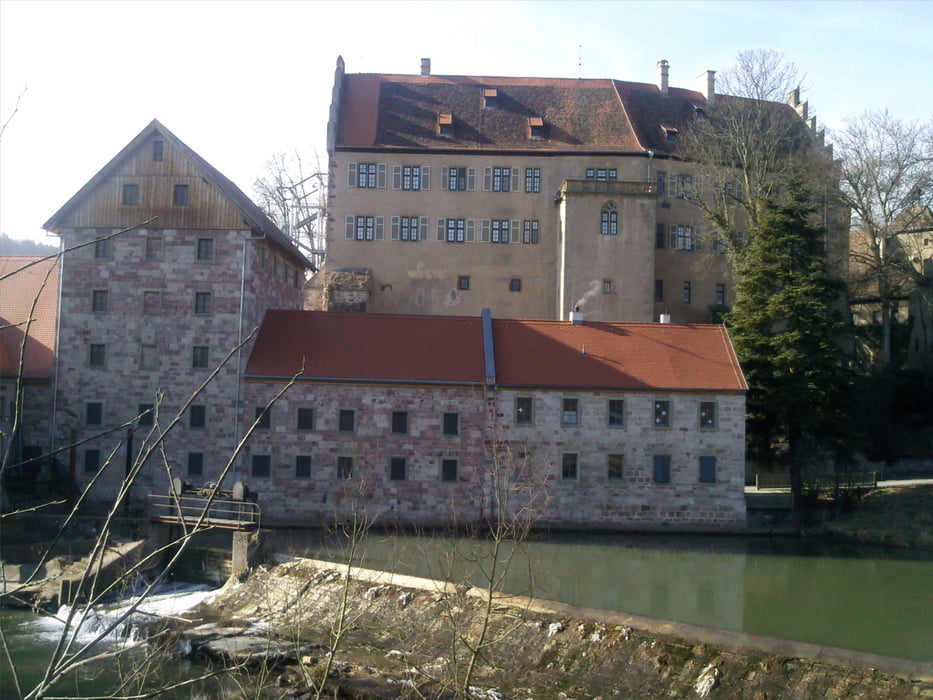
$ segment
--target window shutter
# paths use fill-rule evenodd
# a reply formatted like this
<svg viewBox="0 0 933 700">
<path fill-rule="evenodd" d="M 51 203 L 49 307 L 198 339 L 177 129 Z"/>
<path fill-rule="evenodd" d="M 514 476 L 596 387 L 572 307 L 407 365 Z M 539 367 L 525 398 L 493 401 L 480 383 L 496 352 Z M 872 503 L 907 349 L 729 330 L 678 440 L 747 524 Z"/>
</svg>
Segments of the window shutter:
<svg viewBox="0 0 933 700">
<path fill-rule="evenodd" d="M 392 216 L 391 221 L 391 231 L 390 236 L 391 240 L 399 240 L 400 222 L 400 216 Z"/>
<path fill-rule="evenodd" d="M 425 191 L 430 190 L 431 186 L 431 166 L 422 166 L 421 169 L 420 185 L 421 183 L 420 189 Z"/>
<path fill-rule="evenodd" d="M 349 162 L 348 165 L 348 187 L 353 188 L 357 186 L 357 162 Z"/>
<path fill-rule="evenodd" d="M 476 168 L 467 168 L 467 191 L 475 191 L 476 187 Z"/>
<path fill-rule="evenodd" d="M 469 218 L 466 222 L 466 242 L 475 242 L 475 220 Z"/>
<path fill-rule="evenodd" d="M 481 241 L 485 243 L 489 242 L 490 238 L 491 221 L 486 219 L 481 221 Z"/>
<path fill-rule="evenodd" d="M 345 240 L 352 240 L 354 237 L 354 216 L 348 215 L 346 217 Z"/>
<path fill-rule="evenodd" d="M 377 188 L 386 189 L 387 169 L 387 165 L 384 163 L 379 163 L 377 166 Z"/>
<path fill-rule="evenodd" d="M 677 249 L 677 225 L 670 225 L 670 249 Z"/>
<path fill-rule="evenodd" d="M 428 224 L 429 220 L 428 217 L 419 217 L 419 240 L 423 241 L 427 241 L 428 237 Z"/>
<path fill-rule="evenodd" d="M 437 221 L 436 233 L 437 241 L 444 241 L 445 239 L 446 219 L 442 218 L 438 218 Z"/>
<path fill-rule="evenodd" d="M 378 215 L 375 219 L 375 240 L 384 240 L 384 217 Z"/>
<path fill-rule="evenodd" d="M 441 183 L 440 183 L 442 190 L 448 190 L 449 178 L 449 166 L 442 166 L 441 169 Z"/>
<path fill-rule="evenodd" d="M 702 483 L 716 483 L 716 456 L 701 456 L 699 459 L 699 481 Z"/>
<path fill-rule="evenodd" d="M 511 181 L 510 192 L 519 192 L 519 168 L 513 167 L 511 170 Z"/>
<path fill-rule="evenodd" d="M 491 191 L 492 187 L 492 167 L 486 166 L 488 167 L 484 167 L 484 172 L 483 191 Z"/>
<path fill-rule="evenodd" d="M 654 455 L 654 481 L 658 483 L 670 483 L 670 455 Z"/>
<path fill-rule="evenodd" d="M 401 165 L 393 165 L 393 178 L 392 189 L 397 190 L 401 189 Z"/>
<path fill-rule="evenodd" d="M 521 222 L 518 220 L 512 220 L 510 223 L 510 242 L 517 243 L 521 242 Z"/>
</svg>

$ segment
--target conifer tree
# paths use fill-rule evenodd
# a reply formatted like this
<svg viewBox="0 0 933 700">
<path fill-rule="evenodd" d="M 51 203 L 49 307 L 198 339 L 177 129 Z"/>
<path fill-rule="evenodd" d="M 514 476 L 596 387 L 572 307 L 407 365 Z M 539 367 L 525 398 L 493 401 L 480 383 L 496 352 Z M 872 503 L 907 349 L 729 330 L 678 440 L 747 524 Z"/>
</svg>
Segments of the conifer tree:
<svg viewBox="0 0 933 700">
<path fill-rule="evenodd" d="M 790 177 L 781 202 L 762 202 L 762 217 L 742 256 L 737 257 L 735 307 L 726 320 L 750 388 L 747 404 L 747 429 L 749 453 L 768 463 L 789 466 L 794 494 L 801 495 L 806 468 L 834 451 L 837 456 L 850 445 L 848 412 L 852 404 L 852 375 L 842 364 L 838 344 L 845 330 L 839 305 L 844 287 L 841 282 L 831 277 L 825 249 L 826 229 L 815 223 L 814 210 L 802 178 Z"/>
</svg>

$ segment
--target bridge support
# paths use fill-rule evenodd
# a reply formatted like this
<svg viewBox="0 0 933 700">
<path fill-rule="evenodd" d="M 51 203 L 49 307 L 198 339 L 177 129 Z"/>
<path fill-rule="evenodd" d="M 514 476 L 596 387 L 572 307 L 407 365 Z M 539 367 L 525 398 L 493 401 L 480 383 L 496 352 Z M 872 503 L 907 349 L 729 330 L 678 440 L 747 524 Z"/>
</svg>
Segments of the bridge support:
<svg viewBox="0 0 933 700">
<path fill-rule="evenodd" d="M 261 543 L 260 532 L 258 531 L 234 531 L 232 537 L 232 546 L 231 575 L 235 577 L 248 570 L 252 561 L 254 560 Z"/>
</svg>

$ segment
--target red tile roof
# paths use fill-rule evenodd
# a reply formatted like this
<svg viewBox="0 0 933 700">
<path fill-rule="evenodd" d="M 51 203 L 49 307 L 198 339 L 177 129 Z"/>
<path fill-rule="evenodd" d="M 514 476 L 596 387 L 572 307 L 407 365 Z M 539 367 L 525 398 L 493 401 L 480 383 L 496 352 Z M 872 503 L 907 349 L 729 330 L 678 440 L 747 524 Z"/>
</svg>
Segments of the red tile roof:
<svg viewBox="0 0 933 700">
<path fill-rule="evenodd" d="M 492 320 L 497 385 L 507 387 L 565 388 L 617 390 L 744 391 L 747 387 L 724 326 L 620 323 L 587 323 L 576 325 L 564 321 Z M 482 383 L 485 377 L 482 322 L 480 318 L 295 311 L 268 311 L 246 370 L 247 377 L 290 377 L 304 367 L 302 377 L 310 379 L 386 382 L 445 383 Z"/>
<path fill-rule="evenodd" d="M 21 346 L 26 335 L 24 359 L 24 379 L 49 379 L 54 371 L 59 281 L 59 269 L 56 258 L 46 259 L 40 257 L 12 256 L 0 258 L 0 374 L 4 377 L 15 377 L 18 371 Z"/>
</svg>

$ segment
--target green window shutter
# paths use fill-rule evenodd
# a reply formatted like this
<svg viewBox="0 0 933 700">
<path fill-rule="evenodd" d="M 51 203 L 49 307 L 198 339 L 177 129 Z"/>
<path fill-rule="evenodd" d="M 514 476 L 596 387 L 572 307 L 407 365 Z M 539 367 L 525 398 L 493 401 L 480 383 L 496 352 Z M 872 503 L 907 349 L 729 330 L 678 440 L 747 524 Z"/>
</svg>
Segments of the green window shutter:
<svg viewBox="0 0 933 700">
<path fill-rule="evenodd" d="M 375 240 L 384 240 L 384 217 L 378 215 L 375 219 Z"/>
<path fill-rule="evenodd" d="M 430 190 L 431 186 L 431 166 L 422 166 L 421 168 L 420 189 L 426 191 Z"/>
<path fill-rule="evenodd" d="M 484 169 L 483 191 L 491 191 L 492 187 L 492 167 L 487 166 Z"/>
<path fill-rule="evenodd" d="M 449 166 L 441 166 L 441 186 L 442 190 L 448 190 L 449 178 Z"/>
<path fill-rule="evenodd" d="M 446 225 L 446 219 L 442 218 L 438 218 L 437 221 L 436 231 L 436 235 L 437 241 L 445 241 Z"/>
<path fill-rule="evenodd" d="M 419 240 L 423 241 L 427 241 L 428 237 L 428 224 L 429 220 L 428 217 L 419 217 Z"/>
<path fill-rule="evenodd" d="M 488 243 L 490 239 L 491 221 L 487 219 L 483 219 L 481 223 L 481 242 Z"/>
<path fill-rule="evenodd" d="M 348 165 L 348 187 L 353 188 L 357 186 L 357 162 L 349 162 Z"/>
<path fill-rule="evenodd" d="M 400 220 L 400 216 L 392 216 L 391 221 L 391 229 L 390 238 L 395 241 L 399 240 Z"/>
<path fill-rule="evenodd" d="M 467 191 L 475 191 L 476 187 L 476 168 L 467 168 Z M 491 168 L 490 171 L 491 174 Z"/>
<path fill-rule="evenodd" d="M 393 180 L 392 189 L 397 190 L 401 189 L 401 165 L 393 165 Z"/>
<path fill-rule="evenodd" d="M 345 240 L 352 240 L 354 237 L 354 216 L 348 215 L 346 217 Z"/>
<path fill-rule="evenodd" d="M 466 242 L 475 242 L 475 233 L 476 223 L 474 219 L 468 219 L 466 223 Z"/>
<path fill-rule="evenodd" d="M 386 189 L 387 169 L 387 165 L 384 163 L 379 163 L 377 166 L 377 188 Z"/>
<path fill-rule="evenodd" d="M 510 192 L 520 192 L 519 185 L 519 168 L 513 167 L 511 170 L 511 181 Z"/>
</svg>

